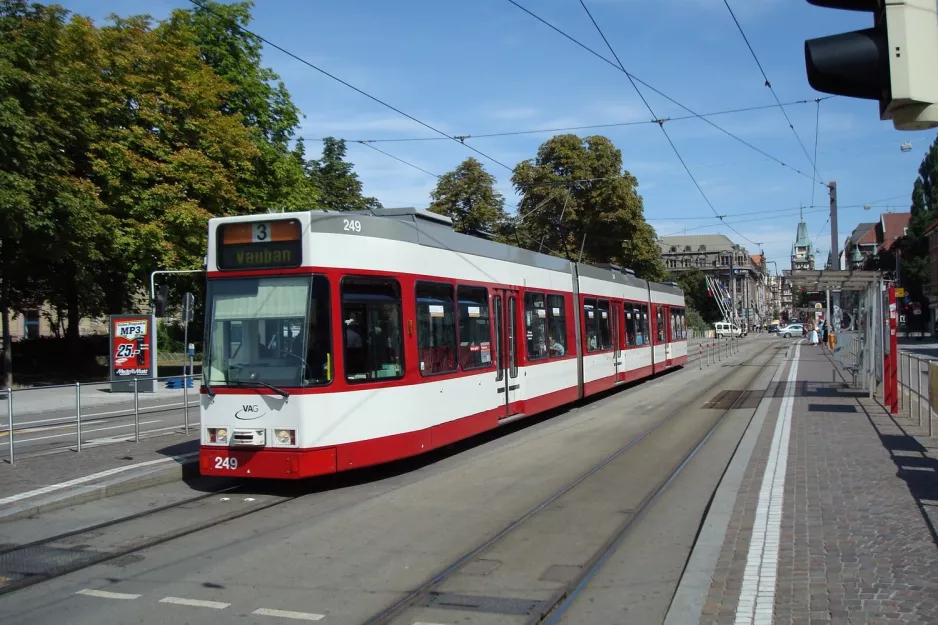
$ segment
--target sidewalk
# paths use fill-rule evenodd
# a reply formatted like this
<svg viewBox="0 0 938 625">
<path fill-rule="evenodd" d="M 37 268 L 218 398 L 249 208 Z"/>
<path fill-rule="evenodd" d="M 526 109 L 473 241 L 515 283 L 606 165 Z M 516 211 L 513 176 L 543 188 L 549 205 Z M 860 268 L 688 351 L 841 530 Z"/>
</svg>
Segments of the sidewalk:
<svg viewBox="0 0 938 625">
<path fill-rule="evenodd" d="M 90 448 L 80 453 L 70 452 L 43 455 L 24 458 L 12 465 L 0 461 L 0 522 L 98 499 L 146 487 L 198 476 L 198 431 L 187 436 L 180 433 L 144 439 L 139 443 L 122 443 Z"/>
<path fill-rule="evenodd" d="M 716 494 L 673 603 L 668 623 L 695 622 L 709 624 L 938 623 L 938 466 L 935 450 L 926 449 L 908 431 L 912 420 L 892 417 L 863 391 L 849 388 L 843 370 L 834 371 L 830 350 L 798 342 L 788 366 L 780 368 Z"/>
</svg>

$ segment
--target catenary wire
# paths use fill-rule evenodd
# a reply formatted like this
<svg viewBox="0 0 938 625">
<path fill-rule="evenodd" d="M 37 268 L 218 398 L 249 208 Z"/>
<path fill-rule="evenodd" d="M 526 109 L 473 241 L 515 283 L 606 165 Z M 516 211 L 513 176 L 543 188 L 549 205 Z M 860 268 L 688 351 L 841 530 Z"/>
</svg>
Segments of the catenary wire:
<svg viewBox="0 0 938 625">
<path fill-rule="evenodd" d="M 664 126 L 662 121 L 659 126 L 672 149 L 700 194 L 716 216 L 730 229 L 745 240 L 755 245 L 759 245 L 725 222 L 723 218 L 715 208 L 686 163 Z M 628 73 L 621 60 L 583 0 L 579 0 L 581 5 L 615 59 L 618 65 L 626 76 L 652 117 L 657 119 L 656 115 L 630 73 Z"/>
<path fill-rule="evenodd" d="M 301 57 L 246 28 L 242 26 L 235 21 L 221 14 L 198 0 L 188 0 L 195 6 L 224 20 L 240 31 L 256 39 L 335 81 L 379 104 L 454 142 L 459 143 L 488 160 L 510 171 L 514 171 L 511 167 L 449 134 L 423 121 L 343 80 Z"/>
<path fill-rule="evenodd" d="M 805 155 L 812 167 L 814 178 L 816 182 L 820 182 L 821 177 L 816 168 L 816 159 L 813 161 L 807 150 L 804 143 L 795 128 L 790 118 L 785 110 L 764 69 L 730 5 L 728 0 L 723 1 L 752 56 L 755 61 L 764 80 L 764 85 L 769 88 L 778 107 L 783 114 L 792 132 Z"/>
<path fill-rule="evenodd" d="M 438 179 L 442 177 L 401 158 L 387 152 L 368 143 L 360 141 L 357 141 L 357 143 L 376 151 L 397 161 L 431 176 Z"/>
<path fill-rule="evenodd" d="M 808 174 L 768 153 L 718 125 L 639 78 L 633 74 L 625 72 L 630 78 L 667 100 L 691 114 L 694 118 L 698 118 L 723 133 L 782 166 L 791 170 L 820 184 L 824 184 L 816 180 L 815 176 Z M 511 4 L 588 52 L 620 71 L 625 70 L 609 59 L 518 3 L 514 0 L 506 0 Z M 654 122 L 661 124 L 668 120 L 655 119 Z"/>
<path fill-rule="evenodd" d="M 584 130 L 657 124 L 657 120 L 639 120 L 626 122 L 618 122 L 568 127 L 533 129 L 462 135 L 453 135 L 461 141 L 472 139 L 493 138 L 533 134 L 562 132 Z M 666 118 L 662 121 L 669 122 L 697 119 L 699 117 L 710 117 L 776 108 L 776 104 L 770 104 L 723 110 L 697 115 L 685 115 Z M 341 139 L 348 142 L 363 143 L 379 143 L 437 141 L 447 141 L 447 137 L 435 136 L 437 137 L 412 137 L 365 139 Z M 824 98 L 797 100 L 784 103 L 783 106 L 792 106 L 807 104 L 835 96 L 828 96 Z M 306 141 L 323 141 L 330 137 L 298 137 Z"/>
</svg>

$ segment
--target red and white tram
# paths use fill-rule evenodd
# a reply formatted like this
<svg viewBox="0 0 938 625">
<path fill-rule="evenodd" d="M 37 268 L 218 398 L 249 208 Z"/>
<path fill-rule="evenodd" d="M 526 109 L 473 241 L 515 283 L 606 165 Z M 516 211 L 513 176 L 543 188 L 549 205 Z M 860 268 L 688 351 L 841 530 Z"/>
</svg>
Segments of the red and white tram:
<svg viewBox="0 0 938 625">
<path fill-rule="evenodd" d="M 454 232 L 450 219 L 416 209 L 386 209 L 348 213 L 311 212 L 212 219 L 209 223 L 205 352 L 201 393 L 200 471 L 207 475 L 295 479 L 372 465 L 419 454 L 495 427 L 686 363 L 687 349 L 683 293 L 675 284 L 646 283 L 629 270 L 580 264 Z"/>
</svg>

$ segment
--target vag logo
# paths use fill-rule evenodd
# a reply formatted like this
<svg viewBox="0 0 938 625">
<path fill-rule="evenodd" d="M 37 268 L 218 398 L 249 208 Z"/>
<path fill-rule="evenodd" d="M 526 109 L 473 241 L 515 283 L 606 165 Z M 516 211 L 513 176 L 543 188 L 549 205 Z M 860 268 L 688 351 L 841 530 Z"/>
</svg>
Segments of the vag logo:
<svg viewBox="0 0 938 625">
<path fill-rule="evenodd" d="M 235 418 L 241 420 L 252 420 L 260 418 L 266 415 L 266 412 L 262 413 L 259 406 L 246 404 L 241 406 L 241 409 L 234 414 Z"/>
</svg>

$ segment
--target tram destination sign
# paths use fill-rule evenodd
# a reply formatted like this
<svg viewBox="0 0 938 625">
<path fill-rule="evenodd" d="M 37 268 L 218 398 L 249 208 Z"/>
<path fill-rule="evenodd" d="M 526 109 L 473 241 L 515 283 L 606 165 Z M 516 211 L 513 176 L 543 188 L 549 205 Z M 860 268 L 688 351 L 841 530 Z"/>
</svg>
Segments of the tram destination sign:
<svg viewBox="0 0 938 625">
<path fill-rule="evenodd" d="M 283 220 L 228 223 L 218 227 L 218 248 L 217 265 L 219 270 L 239 270 L 285 268 L 299 267 L 302 263 L 302 250 L 301 229 L 299 221 L 295 219 Z"/>
</svg>

